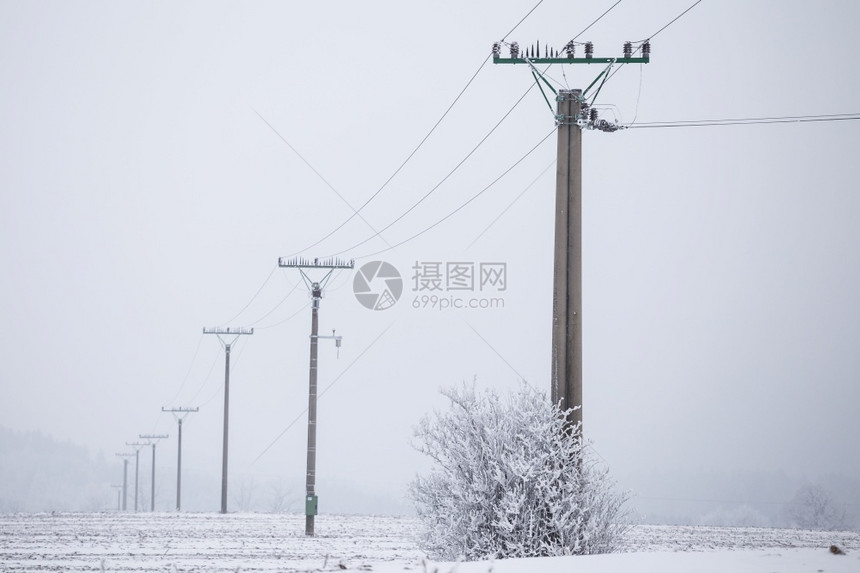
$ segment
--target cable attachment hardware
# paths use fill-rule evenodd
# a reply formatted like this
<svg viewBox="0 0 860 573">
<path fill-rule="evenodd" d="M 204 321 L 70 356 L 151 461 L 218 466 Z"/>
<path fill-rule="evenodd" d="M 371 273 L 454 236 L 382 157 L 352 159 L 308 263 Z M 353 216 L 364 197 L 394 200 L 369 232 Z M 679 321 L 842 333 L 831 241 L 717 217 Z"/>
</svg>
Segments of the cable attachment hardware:
<svg viewBox="0 0 860 573">
<path fill-rule="evenodd" d="M 604 119 L 601 119 L 593 124 L 593 128 L 601 131 L 608 132 L 616 132 L 620 127 L 616 124 L 608 121 Z"/>
</svg>

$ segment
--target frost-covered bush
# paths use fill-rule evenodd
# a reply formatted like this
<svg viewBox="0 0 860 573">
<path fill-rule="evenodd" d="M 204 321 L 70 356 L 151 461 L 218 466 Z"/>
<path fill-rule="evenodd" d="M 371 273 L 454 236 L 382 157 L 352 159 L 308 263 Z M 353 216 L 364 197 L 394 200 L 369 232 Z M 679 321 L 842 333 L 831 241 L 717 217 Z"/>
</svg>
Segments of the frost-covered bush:
<svg viewBox="0 0 860 573">
<path fill-rule="evenodd" d="M 616 549 L 626 528 L 621 510 L 627 496 L 616 492 L 606 470 L 589 455 L 577 429 L 565 426 L 566 412 L 550 402 L 548 398 L 524 386 L 504 399 L 492 391 L 477 393 L 472 386 L 442 391 L 451 403 L 451 410 L 423 418 L 416 429 L 416 448 L 436 462 L 430 474 L 418 477 L 411 485 L 411 494 L 424 525 L 422 548 L 436 559 L 474 559 L 606 553 Z"/>
</svg>

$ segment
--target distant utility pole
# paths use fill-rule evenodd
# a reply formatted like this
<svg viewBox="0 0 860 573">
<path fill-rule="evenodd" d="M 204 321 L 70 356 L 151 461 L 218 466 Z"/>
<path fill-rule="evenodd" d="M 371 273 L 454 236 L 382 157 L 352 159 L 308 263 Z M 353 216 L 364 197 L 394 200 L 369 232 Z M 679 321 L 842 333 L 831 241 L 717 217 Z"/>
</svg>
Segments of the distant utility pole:
<svg viewBox="0 0 860 573">
<path fill-rule="evenodd" d="M 607 58 L 594 58 L 592 42 L 580 44 L 570 41 L 561 53 L 545 46 L 542 58 L 539 43 L 521 53 L 517 42 L 509 44 L 510 58 L 502 58 L 500 42 L 493 45 L 493 61 L 497 64 L 527 64 L 552 111 L 542 83 L 555 94 L 557 103 L 555 118 L 558 129 L 552 335 L 551 400 L 565 409 L 579 407 L 568 416 L 570 425 L 582 424 L 582 213 L 582 129 L 594 129 L 610 132 L 618 130 L 618 125 L 598 118 L 597 110 L 591 107 L 614 65 L 630 63 L 647 64 L 650 60 L 650 41 L 646 40 L 637 47 L 642 57 L 634 57 L 631 41 L 623 45 L 623 57 Z M 539 64 L 596 64 L 608 65 L 586 89 L 555 90 L 534 65 Z M 585 57 L 575 58 L 576 45 L 584 46 Z M 602 77 L 602 81 L 591 96 L 586 95 Z"/>
<path fill-rule="evenodd" d="M 170 436 L 167 434 L 160 435 L 146 434 L 140 434 L 138 438 L 149 440 L 152 447 L 152 457 L 151 480 L 151 512 L 155 512 L 155 473 L 156 445 L 157 441 L 161 439 L 165 439 Z"/>
<path fill-rule="evenodd" d="M 182 429 L 184 417 L 191 413 L 200 411 L 198 407 L 190 408 L 184 408 L 180 407 L 174 408 L 169 408 L 162 407 L 162 412 L 172 412 L 178 423 L 178 443 L 177 476 L 176 510 L 180 512 L 181 506 L 181 474 L 182 452 Z"/>
<path fill-rule="evenodd" d="M 222 477 L 221 506 L 220 513 L 225 514 L 227 510 L 228 436 L 229 404 L 229 391 L 230 357 L 231 347 L 240 335 L 252 335 L 254 331 L 252 328 L 210 327 L 203 327 L 203 334 L 215 334 L 225 349 L 225 370 L 224 403 L 223 441 L 222 456 Z M 225 341 L 222 336 L 233 336 L 229 343 Z"/>
<path fill-rule="evenodd" d="M 335 269 L 353 269 L 354 261 L 343 261 L 339 259 L 313 260 L 298 258 L 285 259 L 279 258 L 279 267 L 288 268 L 298 268 L 305 283 L 311 292 L 312 302 L 312 315 L 310 343 L 309 393 L 308 416 L 308 430 L 306 492 L 305 508 L 306 512 L 306 536 L 314 536 L 314 519 L 318 511 L 318 497 L 315 492 L 316 452 L 317 402 L 318 338 L 334 338 L 338 348 L 341 344 L 341 337 L 333 336 L 318 336 L 318 312 L 323 290 Z M 314 281 L 305 273 L 305 269 L 327 269 L 328 271 L 320 281 Z"/>
<path fill-rule="evenodd" d="M 138 484 L 139 480 L 139 455 L 140 449 L 149 444 L 145 443 L 141 443 L 137 442 L 131 443 L 126 442 L 126 445 L 135 448 L 135 481 L 134 504 L 134 511 L 137 512 L 138 510 L 138 494 L 139 488 Z"/>
<path fill-rule="evenodd" d="M 121 485 L 111 485 L 111 487 L 117 491 L 117 511 L 121 511 L 121 495 L 123 490 L 123 486 Z"/>
<path fill-rule="evenodd" d="M 116 453 L 115 455 L 123 458 L 123 473 L 122 496 L 122 503 L 121 510 L 126 512 L 127 508 L 127 482 L 128 462 L 128 458 L 136 454 L 126 453 Z"/>
</svg>

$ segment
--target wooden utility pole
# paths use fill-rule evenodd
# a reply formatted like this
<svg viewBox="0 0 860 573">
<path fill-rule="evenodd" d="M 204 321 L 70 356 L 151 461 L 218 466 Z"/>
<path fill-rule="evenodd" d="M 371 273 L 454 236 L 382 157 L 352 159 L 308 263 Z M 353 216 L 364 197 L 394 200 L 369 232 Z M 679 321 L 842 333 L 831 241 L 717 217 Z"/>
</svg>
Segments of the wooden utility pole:
<svg viewBox="0 0 860 573">
<path fill-rule="evenodd" d="M 240 335 L 249 335 L 253 334 L 253 328 L 209 327 L 203 327 L 203 334 L 216 334 L 225 349 L 225 374 L 224 397 L 223 443 L 222 446 L 222 475 L 221 504 L 220 513 L 227 514 L 228 455 L 228 432 L 229 410 L 229 393 L 230 359 L 231 346 Z M 222 335 L 233 335 L 232 341 L 228 342 L 221 338 Z"/>
<path fill-rule="evenodd" d="M 318 338 L 334 338 L 338 348 L 341 344 L 341 336 L 318 336 L 318 314 L 323 289 L 335 269 L 353 269 L 354 261 L 344 261 L 337 259 L 320 260 L 320 259 L 309 260 L 297 258 L 288 259 L 280 258 L 279 267 L 299 269 L 303 279 L 311 292 L 312 302 L 312 313 L 310 343 L 308 422 L 307 464 L 305 509 L 306 517 L 306 536 L 314 536 L 315 516 L 318 512 L 318 497 L 315 489 L 317 436 L 317 409 L 318 387 L 317 381 L 318 367 Z M 322 280 L 314 281 L 305 273 L 305 269 L 328 269 Z"/>
<path fill-rule="evenodd" d="M 200 411 L 198 407 L 190 408 L 169 408 L 162 407 L 162 412 L 169 412 L 173 413 L 177 420 L 178 424 L 178 438 L 177 461 L 177 475 L 176 498 L 176 510 L 180 512 L 181 506 L 181 476 L 182 454 L 182 433 L 183 419 L 187 414 Z"/>
<path fill-rule="evenodd" d="M 544 45 L 543 56 L 539 44 L 531 46 L 522 51 L 516 42 L 509 43 L 510 58 L 501 58 L 501 42 L 495 43 L 492 48 L 493 60 L 495 64 L 527 64 L 548 105 L 553 110 L 544 87 L 556 95 L 557 108 L 554 112 L 558 133 L 555 221 L 551 372 L 551 400 L 563 409 L 572 409 L 567 419 L 572 428 L 578 426 L 581 433 L 583 396 L 582 371 L 582 129 L 593 129 L 609 132 L 616 131 L 619 125 L 597 118 L 597 110 L 590 107 L 585 97 L 594 86 L 598 88 L 590 96 L 592 105 L 615 64 L 644 63 L 650 62 L 650 40 L 641 41 L 635 52 L 641 51 L 641 57 L 633 57 L 633 47 L 631 41 L 623 44 L 623 57 L 594 57 L 592 42 L 577 43 L 571 40 L 560 51 Z M 535 66 L 537 64 L 606 64 L 606 68 L 597 76 L 585 90 L 578 89 L 556 90 Z M 575 57 L 577 46 L 584 47 L 584 57 Z"/>
</svg>

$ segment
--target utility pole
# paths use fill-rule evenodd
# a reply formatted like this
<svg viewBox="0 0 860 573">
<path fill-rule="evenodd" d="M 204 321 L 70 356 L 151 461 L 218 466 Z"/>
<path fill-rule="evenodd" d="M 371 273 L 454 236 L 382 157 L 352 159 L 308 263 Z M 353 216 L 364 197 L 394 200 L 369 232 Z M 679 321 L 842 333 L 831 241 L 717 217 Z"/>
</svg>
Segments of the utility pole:
<svg viewBox="0 0 860 573">
<path fill-rule="evenodd" d="M 128 462 L 128 458 L 136 454 L 128 453 L 116 453 L 115 455 L 123 458 L 123 474 L 122 497 L 122 503 L 121 510 L 126 512 L 127 508 L 127 482 Z"/>
<path fill-rule="evenodd" d="M 181 474 L 182 452 L 182 429 L 184 417 L 191 413 L 200 411 L 198 407 L 190 408 L 184 408 L 180 407 L 174 408 L 169 408 L 162 407 L 162 412 L 172 412 L 178 423 L 178 448 L 177 471 L 176 510 L 180 512 L 181 506 Z"/>
<path fill-rule="evenodd" d="M 155 469 L 156 447 L 157 440 L 169 438 L 168 434 L 159 435 L 147 434 L 140 434 L 138 438 L 149 440 L 152 447 L 152 457 L 151 480 L 151 512 L 155 512 Z"/>
<path fill-rule="evenodd" d="M 313 260 L 298 258 L 285 259 L 279 258 L 279 268 L 298 268 L 305 283 L 309 288 L 312 299 L 312 312 L 310 344 L 309 391 L 308 416 L 308 434 L 305 508 L 306 512 L 306 536 L 314 536 L 314 519 L 318 512 L 318 497 L 315 490 L 316 462 L 317 393 L 318 351 L 318 338 L 334 338 L 338 348 L 342 339 L 333 335 L 322 337 L 318 336 L 318 313 L 323 290 L 335 269 L 353 269 L 354 261 L 343 261 L 339 259 Z M 314 281 L 306 274 L 305 269 L 323 269 L 328 271 L 320 281 Z"/>
<path fill-rule="evenodd" d="M 135 480 L 134 503 L 134 511 L 137 512 L 138 510 L 138 494 L 139 488 L 138 484 L 139 478 L 139 455 L 140 449 L 149 444 L 136 442 L 132 443 L 126 442 L 126 445 L 135 448 Z"/>
<path fill-rule="evenodd" d="M 111 488 L 116 489 L 117 493 L 117 511 L 119 512 L 121 509 L 121 494 L 123 489 L 123 485 L 111 485 Z"/>
<path fill-rule="evenodd" d="M 229 391 L 230 357 L 231 347 L 240 335 L 252 335 L 254 331 L 252 328 L 210 327 L 203 327 L 203 334 L 216 334 L 219 340 L 225 349 L 225 370 L 224 403 L 223 439 L 222 456 L 222 477 L 221 506 L 220 513 L 227 514 L 228 455 L 228 431 L 229 409 Z M 234 337 L 229 342 L 225 342 L 221 335 Z"/>
<path fill-rule="evenodd" d="M 565 409 L 576 408 L 567 416 L 570 427 L 581 427 L 582 419 L 582 129 L 595 129 L 608 132 L 617 131 L 618 125 L 598 118 L 597 109 L 591 107 L 614 65 L 629 63 L 644 64 L 650 62 L 650 40 L 645 40 L 637 48 L 636 52 L 641 51 L 641 57 L 633 57 L 632 42 L 626 42 L 623 47 L 623 57 L 597 58 L 593 56 L 593 44 L 569 42 L 561 52 L 545 46 L 542 58 L 539 43 L 526 49 L 522 54 L 516 42 L 509 44 L 510 58 L 502 58 L 500 42 L 493 45 L 493 61 L 497 64 L 527 64 L 531 69 L 532 74 L 548 105 L 553 110 L 541 81 L 556 97 L 555 121 L 558 128 L 556 189 L 551 370 L 551 400 Z M 535 64 L 608 64 L 584 91 L 580 89 L 555 90 Z M 577 58 L 575 52 L 577 44 L 584 47 L 585 57 Z M 593 95 L 586 95 L 603 78 Z"/>
</svg>

